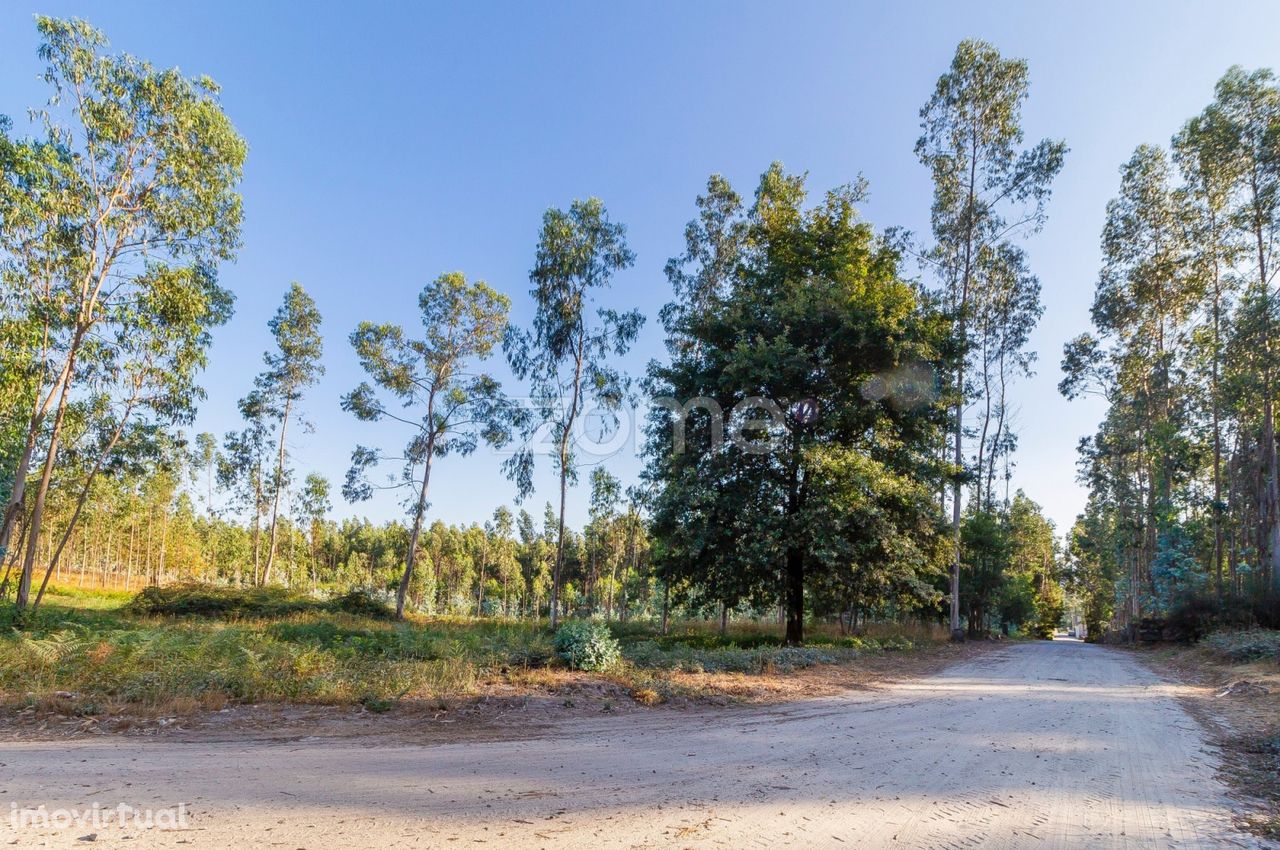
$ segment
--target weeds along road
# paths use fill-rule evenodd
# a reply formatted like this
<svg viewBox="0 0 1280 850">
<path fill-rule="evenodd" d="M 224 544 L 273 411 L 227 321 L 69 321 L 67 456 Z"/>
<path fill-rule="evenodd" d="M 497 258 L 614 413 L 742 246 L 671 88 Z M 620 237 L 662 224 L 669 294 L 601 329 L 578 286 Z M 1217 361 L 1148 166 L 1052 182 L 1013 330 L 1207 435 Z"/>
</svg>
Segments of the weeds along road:
<svg viewBox="0 0 1280 850">
<path fill-rule="evenodd" d="M 933 676 L 881 690 L 762 709 L 698 713 L 663 711 L 563 723 L 531 739 L 433 746 L 382 745 L 376 739 L 255 744 L 147 742 L 121 738 L 59 743 L 11 743 L 0 748 L 0 833 L 14 846 L 86 846 L 76 839 L 96 831 L 95 846 L 119 847 L 456 848 L 484 845 L 507 848 L 815 848 L 1209 848 L 1261 846 L 1231 827 L 1228 802 L 1200 730 L 1159 681 L 1123 652 L 1065 642 L 1012 645 Z M 186 830 L 13 827 L 11 804 L 85 810 L 95 804 L 188 808 Z"/>
</svg>

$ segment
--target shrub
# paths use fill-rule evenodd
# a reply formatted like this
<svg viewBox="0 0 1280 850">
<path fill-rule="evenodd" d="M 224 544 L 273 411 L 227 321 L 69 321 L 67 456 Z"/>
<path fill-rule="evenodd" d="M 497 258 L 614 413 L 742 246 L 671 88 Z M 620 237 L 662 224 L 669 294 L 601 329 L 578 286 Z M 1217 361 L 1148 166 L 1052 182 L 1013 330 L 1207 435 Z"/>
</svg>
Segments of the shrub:
<svg viewBox="0 0 1280 850">
<path fill-rule="evenodd" d="M 1280 629 L 1280 595 L 1267 591 L 1239 597 L 1228 597 L 1222 600 L 1211 594 L 1200 594 L 1188 597 L 1169 610 L 1164 623 L 1168 637 L 1184 641 L 1197 641 L 1214 631 L 1258 628 L 1269 629 Z"/>
<path fill-rule="evenodd" d="M 1214 633 L 1203 640 L 1203 644 L 1228 661 L 1242 663 L 1267 659 L 1280 662 L 1280 631 L 1260 629 L 1242 631 Z"/>
<path fill-rule="evenodd" d="M 161 587 L 147 587 L 136 595 L 128 606 L 130 612 L 138 614 L 183 617 L 232 618 L 276 618 L 318 607 L 316 600 L 280 587 L 245 588 L 194 583 L 182 583 Z"/>
<path fill-rule="evenodd" d="M 632 698 L 638 703 L 645 706 L 654 706 L 660 704 L 663 700 L 661 694 L 655 689 L 648 687 L 636 687 L 631 693 Z"/>
<path fill-rule="evenodd" d="M 1191 642 L 1199 641 L 1211 632 L 1223 627 L 1248 625 L 1248 615 L 1241 620 L 1241 612 L 1228 607 L 1212 596 L 1198 594 L 1187 598 L 1170 610 L 1165 620 L 1165 628 L 1168 636 L 1176 640 Z"/>
<path fill-rule="evenodd" d="M 615 665 L 620 657 L 620 646 L 605 625 L 583 621 L 571 621 L 562 625 L 555 634 L 554 643 L 555 651 L 568 665 L 571 669 L 595 672 L 606 670 Z"/>
<path fill-rule="evenodd" d="M 127 605 L 129 613 L 154 616 L 197 617 L 215 619 L 276 619 L 299 613 L 330 611 L 378 620 L 394 620 L 394 611 L 375 591 L 361 588 L 353 589 L 326 602 L 280 587 L 245 588 L 195 583 L 183 583 L 161 587 L 148 587 L 137 594 Z"/>
<path fill-rule="evenodd" d="M 656 641 L 640 641 L 627 650 L 627 658 L 639 668 L 673 670 L 692 673 L 734 673 L 761 674 L 773 672 L 790 672 L 823 663 L 833 663 L 837 658 L 830 652 L 810 647 L 782 647 L 747 649 L 733 647 L 707 650 L 678 645 L 668 650 L 662 648 Z"/>
<path fill-rule="evenodd" d="M 356 588 L 332 599 L 329 604 L 332 610 L 353 615 L 382 620 L 391 620 L 395 618 L 395 610 L 385 603 L 374 591 L 364 588 Z"/>
</svg>

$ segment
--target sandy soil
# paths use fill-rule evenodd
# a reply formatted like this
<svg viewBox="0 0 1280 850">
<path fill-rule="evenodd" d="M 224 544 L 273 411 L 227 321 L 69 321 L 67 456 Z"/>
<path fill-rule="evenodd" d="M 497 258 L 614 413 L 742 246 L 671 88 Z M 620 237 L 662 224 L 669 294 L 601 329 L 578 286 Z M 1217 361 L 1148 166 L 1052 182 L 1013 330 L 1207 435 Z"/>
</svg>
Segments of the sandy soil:
<svg viewBox="0 0 1280 850">
<path fill-rule="evenodd" d="M 1072 642 L 1003 646 L 923 679 L 776 706 L 689 712 L 656 711 L 563 719 L 520 738 L 437 745 L 381 742 L 377 737 L 244 743 L 110 737 L 0 743 L 0 840 L 15 846 L 85 846 L 83 838 L 108 847 L 453 848 L 478 844 L 518 848 L 906 847 L 917 848 L 1206 848 L 1263 846 L 1233 828 L 1224 788 L 1215 777 L 1216 759 L 1195 723 L 1176 702 L 1177 691 L 1124 653 Z M 185 805 L 186 828 L 16 825 L 26 807 L 85 810 L 122 804 L 162 809 Z"/>
<path fill-rule="evenodd" d="M 1280 737 L 1280 673 L 1272 662 L 1232 663 L 1201 647 L 1162 646 L 1154 649 L 1136 649 L 1135 656 L 1165 677 L 1185 684 L 1179 691 L 1179 703 L 1208 730 L 1210 740 L 1222 754 L 1220 776 L 1233 789 L 1236 802 L 1236 821 L 1259 835 L 1280 837 L 1280 776 L 1275 768 L 1280 761 L 1274 744 Z"/>
</svg>

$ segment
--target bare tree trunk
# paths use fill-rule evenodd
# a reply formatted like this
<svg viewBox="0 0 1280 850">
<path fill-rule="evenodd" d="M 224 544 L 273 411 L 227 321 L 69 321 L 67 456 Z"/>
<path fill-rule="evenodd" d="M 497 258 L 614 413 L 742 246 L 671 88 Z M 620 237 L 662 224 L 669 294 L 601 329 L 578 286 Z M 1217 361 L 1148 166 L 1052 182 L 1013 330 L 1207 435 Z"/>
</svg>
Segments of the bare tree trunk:
<svg viewBox="0 0 1280 850">
<path fill-rule="evenodd" d="M 64 380 L 58 403 L 48 449 L 35 499 L 28 522 L 26 550 L 24 556 L 15 603 L 18 610 L 26 609 L 29 599 L 37 545 L 40 535 L 46 501 L 57 456 L 71 382 L 69 378 Z M 73 369 L 74 353 L 68 357 Z"/>
<path fill-rule="evenodd" d="M 584 355 L 584 338 L 580 332 L 576 352 L 575 369 L 571 402 L 561 438 L 559 454 L 560 464 L 560 495 L 556 554 L 552 577 L 552 590 L 550 610 L 550 626 L 553 631 L 557 628 L 560 584 L 564 555 L 565 508 L 567 495 L 567 487 L 569 444 L 579 405 Z"/>
<path fill-rule="evenodd" d="M 483 616 L 484 583 L 485 577 L 485 571 L 487 556 L 487 551 L 482 551 L 479 567 L 478 585 L 477 592 L 477 617 Z"/>
<path fill-rule="evenodd" d="M 414 572 L 417 550 L 423 526 L 429 491 L 429 484 L 436 436 L 433 430 L 428 436 L 424 465 L 423 479 L 415 509 L 414 522 L 406 556 L 406 567 L 397 588 L 396 601 L 396 619 L 403 619 L 407 594 Z M 434 394 L 428 399 L 428 414 L 427 421 L 432 422 Z"/>
<path fill-rule="evenodd" d="M 32 607 L 33 612 L 38 608 L 63 550 L 75 529 L 91 491 L 92 486 L 105 461 L 117 444 L 125 428 L 137 397 L 137 392 L 125 410 L 105 449 L 99 454 L 80 491 L 76 504 L 59 543 L 52 555 Z"/>
<path fill-rule="evenodd" d="M 965 634 L 961 627 L 960 604 L 960 578 L 962 547 L 961 531 L 962 513 L 961 497 L 962 493 L 963 447 L 963 381 L 964 369 L 962 364 L 957 370 L 957 381 L 959 396 L 955 408 L 954 454 L 955 476 L 952 488 L 952 532 L 954 553 L 951 567 L 950 588 L 951 593 L 950 606 L 950 631 L 952 641 L 964 641 Z"/>
<path fill-rule="evenodd" d="M 668 635 L 669 627 L 669 601 L 670 595 L 669 590 L 669 581 L 663 580 L 663 600 L 661 616 L 661 635 L 664 636 Z"/>
<path fill-rule="evenodd" d="M 13 487 L 3 517 L 3 523 L 0 527 L 0 558 L 7 552 L 13 538 L 13 531 L 18 518 L 23 514 L 27 481 L 40 430 L 55 398 L 60 398 L 60 405 L 65 403 L 70 377 L 74 368 L 77 348 L 72 349 L 61 371 L 41 403 L 34 406 L 28 422 L 26 441 L 15 471 Z M 82 334 L 77 334 L 72 341 L 73 346 L 78 346 Z M 48 350 L 46 345 L 42 350 L 42 356 Z M 47 335 L 48 325 L 46 321 L 45 330 Z"/>
<path fill-rule="evenodd" d="M 284 488 L 283 482 L 285 457 L 285 442 L 292 400 L 287 398 L 282 416 L 273 486 L 273 494 L 267 559 L 261 582 L 264 586 L 269 582 L 275 559 L 279 508 L 281 492 Z"/>
<path fill-rule="evenodd" d="M 1214 527 L 1214 560 L 1215 592 L 1220 604 L 1224 597 L 1224 577 L 1223 562 L 1224 556 L 1223 515 L 1222 459 L 1219 374 L 1220 340 L 1221 284 L 1215 252 L 1214 271 L 1213 333 L 1213 351 L 1211 367 L 1212 422 L 1213 436 L 1213 475 L 1214 497 L 1213 515 Z"/>
</svg>

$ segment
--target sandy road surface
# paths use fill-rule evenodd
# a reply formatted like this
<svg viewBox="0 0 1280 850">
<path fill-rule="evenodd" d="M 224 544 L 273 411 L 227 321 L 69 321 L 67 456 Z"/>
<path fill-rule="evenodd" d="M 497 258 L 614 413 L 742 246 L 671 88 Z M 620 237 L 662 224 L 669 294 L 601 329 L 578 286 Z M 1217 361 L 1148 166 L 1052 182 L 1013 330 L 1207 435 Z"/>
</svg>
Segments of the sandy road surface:
<svg viewBox="0 0 1280 850">
<path fill-rule="evenodd" d="M 19 846 L 352 848 L 395 847 L 611 848 L 814 847 L 851 848 L 1209 848 L 1258 846 L 1234 830 L 1203 736 L 1161 683 L 1125 654 L 1076 643 L 1012 645 L 934 676 L 882 690 L 762 709 L 692 714 L 665 711 L 571 722 L 527 740 L 429 746 L 321 741 L 247 745 L 101 739 L 64 744 L 16 743 L 0 745 L 0 843 Z M 138 806 L 187 806 L 186 830 L 14 827 L 10 806 L 112 807 L 122 801 Z M 96 831 L 92 846 L 76 840 Z"/>
</svg>

